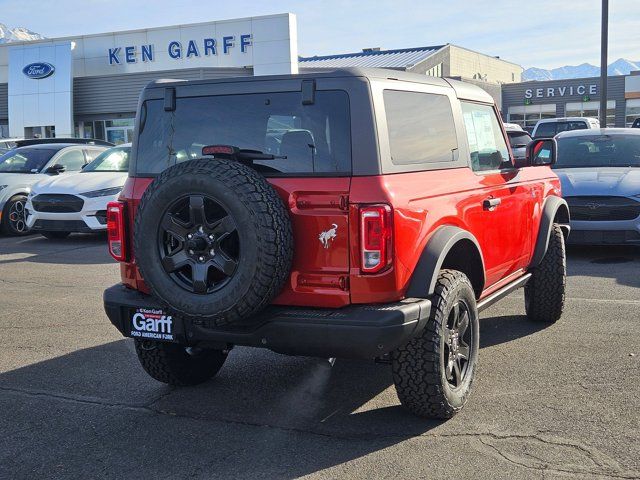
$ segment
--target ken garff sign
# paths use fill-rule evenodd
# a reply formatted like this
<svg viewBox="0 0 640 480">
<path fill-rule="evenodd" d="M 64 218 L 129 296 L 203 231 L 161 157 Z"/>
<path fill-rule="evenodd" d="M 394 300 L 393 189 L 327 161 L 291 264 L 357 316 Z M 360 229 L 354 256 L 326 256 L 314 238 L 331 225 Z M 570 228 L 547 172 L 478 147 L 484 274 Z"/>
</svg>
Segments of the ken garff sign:
<svg viewBox="0 0 640 480">
<path fill-rule="evenodd" d="M 572 96 L 576 95 L 583 96 L 587 94 L 590 95 L 597 95 L 597 85 L 595 84 L 587 85 L 551 87 L 530 89 L 525 90 L 525 99 L 538 98 L 563 97 L 566 95 Z"/>
<path fill-rule="evenodd" d="M 241 53 L 246 53 L 252 44 L 252 34 L 241 34 L 237 40 L 235 35 L 225 36 L 220 39 L 212 38 L 205 38 L 199 41 L 191 40 L 187 42 L 171 41 L 167 44 L 166 49 L 169 56 L 174 59 L 191 58 L 198 58 L 204 56 L 217 56 L 220 50 L 222 54 L 228 54 L 238 47 Z M 147 45 L 135 46 L 117 47 L 108 49 L 109 65 L 119 65 L 123 63 L 153 62 L 155 57 L 155 47 L 152 43 Z"/>
<path fill-rule="evenodd" d="M 46 78 L 52 75 L 55 71 L 55 67 L 51 64 L 44 62 L 37 62 L 25 66 L 22 71 L 24 75 L 31 79 L 35 79 L 37 80 Z"/>
</svg>

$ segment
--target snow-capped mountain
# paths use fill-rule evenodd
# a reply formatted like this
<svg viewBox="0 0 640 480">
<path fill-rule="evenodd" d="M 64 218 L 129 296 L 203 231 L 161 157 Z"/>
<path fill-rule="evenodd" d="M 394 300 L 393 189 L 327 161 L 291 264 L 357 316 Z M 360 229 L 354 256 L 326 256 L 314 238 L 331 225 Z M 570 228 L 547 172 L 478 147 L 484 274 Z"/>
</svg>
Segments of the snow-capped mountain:
<svg viewBox="0 0 640 480">
<path fill-rule="evenodd" d="M 46 38 L 39 34 L 22 27 L 10 28 L 4 24 L 0 23 L 0 44 L 18 41 L 28 41 L 41 39 Z"/>
<path fill-rule="evenodd" d="M 593 77 L 600 75 L 600 68 L 588 63 L 584 63 L 576 66 L 565 66 L 549 70 L 534 67 L 524 70 L 522 77 L 523 81 L 538 80 L 554 80 Z M 628 75 L 631 71 L 640 70 L 640 62 L 634 62 L 621 58 L 607 66 L 608 75 Z"/>
</svg>

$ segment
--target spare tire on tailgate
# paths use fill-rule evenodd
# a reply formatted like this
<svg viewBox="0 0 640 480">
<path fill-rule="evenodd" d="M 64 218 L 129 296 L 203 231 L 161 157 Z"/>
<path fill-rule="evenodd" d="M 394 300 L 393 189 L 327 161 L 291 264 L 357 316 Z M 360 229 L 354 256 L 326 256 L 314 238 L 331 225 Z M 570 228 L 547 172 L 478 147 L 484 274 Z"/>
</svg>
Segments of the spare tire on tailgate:
<svg viewBox="0 0 640 480">
<path fill-rule="evenodd" d="M 222 326 L 248 317 L 268 305 L 281 290 L 290 273 L 293 243 L 290 218 L 282 200 L 261 175 L 251 168 L 236 161 L 218 158 L 193 160 L 170 167 L 157 177 L 149 186 L 141 199 L 135 219 L 134 235 L 135 257 L 142 276 L 154 295 L 167 305 L 173 314 Z"/>
</svg>

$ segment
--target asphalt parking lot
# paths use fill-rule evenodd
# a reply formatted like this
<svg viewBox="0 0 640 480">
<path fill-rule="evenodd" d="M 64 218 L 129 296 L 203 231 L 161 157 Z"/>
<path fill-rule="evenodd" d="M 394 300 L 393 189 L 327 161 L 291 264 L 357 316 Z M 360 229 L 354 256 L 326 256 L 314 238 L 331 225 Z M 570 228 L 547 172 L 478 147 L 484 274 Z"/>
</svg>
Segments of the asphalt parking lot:
<svg viewBox="0 0 640 480">
<path fill-rule="evenodd" d="M 569 250 L 568 302 L 561 322 L 547 328 L 525 320 L 522 293 L 518 292 L 482 313 L 480 368 L 469 403 L 461 414 L 447 422 L 424 421 L 403 412 L 395 395 L 388 365 L 338 360 L 333 368 L 320 359 L 287 357 L 266 351 L 236 348 L 217 378 L 196 388 L 173 389 L 149 379 L 138 364 L 131 342 L 120 337 L 102 312 L 101 291 L 119 280 L 119 269 L 106 252 L 104 237 L 75 235 L 64 241 L 51 241 L 35 236 L 17 239 L 0 236 L 0 479 L 42 478 L 396 478 L 639 478 L 640 470 L 640 248 L 585 248 Z"/>
</svg>

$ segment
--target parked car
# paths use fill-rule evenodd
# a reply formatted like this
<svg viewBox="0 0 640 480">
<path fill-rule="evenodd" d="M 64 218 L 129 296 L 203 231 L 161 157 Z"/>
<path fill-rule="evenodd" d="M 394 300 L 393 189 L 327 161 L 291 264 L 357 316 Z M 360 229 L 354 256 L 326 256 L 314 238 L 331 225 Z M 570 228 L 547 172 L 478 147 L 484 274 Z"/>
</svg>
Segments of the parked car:
<svg viewBox="0 0 640 480">
<path fill-rule="evenodd" d="M 640 118 L 636 118 L 632 124 L 632 127 L 630 128 L 640 128 Z"/>
<path fill-rule="evenodd" d="M 587 129 L 596 129 L 600 128 L 599 120 L 595 118 L 585 117 L 562 117 L 564 118 L 544 119 L 538 121 L 532 133 L 533 138 L 552 137 L 564 131 L 580 130 Z"/>
<path fill-rule="evenodd" d="M 532 141 L 526 167 L 515 167 L 493 98 L 478 87 L 458 81 L 386 70 L 349 69 L 313 74 L 152 83 L 141 93 L 130 175 L 118 201 L 109 204 L 107 211 L 109 252 L 121 265 L 122 282 L 104 291 L 104 306 L 109 319 L 124 336 L 134 338 L 137 355 L 146 372 L 159 381 L 175 385 L 200 384 L 216 374 L 234 345 L 261 347 L 288 354 L 326 357 L 377 358 L 390 363 L 399 400 L 408 410 L 420 416 L 446 418 L 458 412 L 466 402 L 476 370 L 479 344 L 478 312 L 524 285 L 526 314 L 533 321 L 552 323 L 561 318 L 565 285 L 564 236 L 568 233 L 569 211 L 560 193 L 560 182 L 549 166 L 555 159 L 555 139 Z"/>
<path fill-rule="evenodd" d="M 50 239 L 59 239 L 67 237 L 71 232 L 96 232 L 106 230 L 106 211 L 108 203 L 117 199 L 127 177 L 131 144 L 126 144 L 105 150 L 79 172 L 70 175 L 54 176 L 36 183 L 32 188 L 26 203 L 26 226 Z"/>
<path fill-rule="evenodd" d="M 0 138 L 0 154 L 3 154 L 17 146 L 16 142 L 21 139 L 7 138 Z"/>
<path fill-rule="evenodd" d="M 29 232 L 26 222 L 25 204 L 32 185 L 50 176 L 80 171 L 84 165 L 91 161 L 106 148 L 101 146 L 81 145 L 62 143 L 55 143 L 15 148 L 0 157 L 0 230 L 11 235 L 23 235 Z"/>
<path fill-rule="evenodd" d="M 526 157 L 526 147 L 531 142 L 532 138 L 530 134 L 522 129 L 521 125 L 509 123 L 505 123 L 504 125 L 509 141 L 511 149 L 516 160 L 524 160 Z"/>
<path fill-rule="evenodd" d="M 558 145 L 558 162 L 552 167 L 561 180 L 563 193 L 571 209 L 571 223 L 572 233 L 569 242 L 583 244 L 640 244 L 640 130 L 626 128 L 604 129 L 575 131 L 561 133 L 556 137 Z"/>
</svg>

